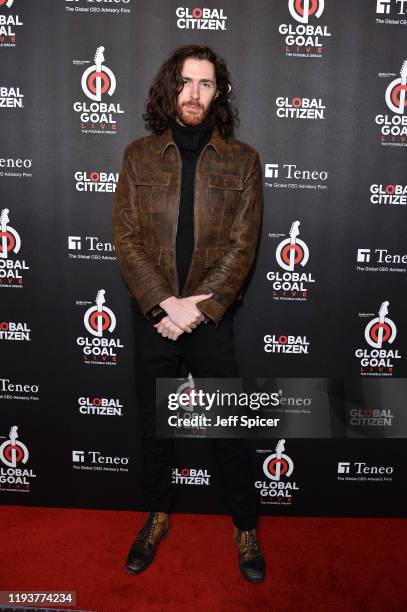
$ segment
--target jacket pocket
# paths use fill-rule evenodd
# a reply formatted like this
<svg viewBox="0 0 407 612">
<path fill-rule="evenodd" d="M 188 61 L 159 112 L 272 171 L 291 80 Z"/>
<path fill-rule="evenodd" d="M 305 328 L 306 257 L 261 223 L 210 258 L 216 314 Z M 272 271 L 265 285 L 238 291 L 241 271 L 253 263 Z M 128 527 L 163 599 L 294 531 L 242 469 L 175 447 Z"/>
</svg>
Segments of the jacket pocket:
<svg viewBox="0 0 407 612">
<path fill-rule="evenodd" d="M 160 173 L 140 173 L 136 178 L 136 183 L 138 191 L 139 205 L 141 211 L 150 213 L 161 212 L 165 210 L 167 206 L 168 194 L 172 173 L 166 172 L 162 172 Z"/>
<path fill-rule="evenodd" d="M 226 215 L 232 215 L 236 205 L 240 197 L 240 193 L 243 189 L 243 177 L 237 175 L 223 174 L 209 174 L 208 181 L 209 210 L 212 217 L 211 223 L 219 223 L 219 214 L 223 212 Z"/>
</svg>

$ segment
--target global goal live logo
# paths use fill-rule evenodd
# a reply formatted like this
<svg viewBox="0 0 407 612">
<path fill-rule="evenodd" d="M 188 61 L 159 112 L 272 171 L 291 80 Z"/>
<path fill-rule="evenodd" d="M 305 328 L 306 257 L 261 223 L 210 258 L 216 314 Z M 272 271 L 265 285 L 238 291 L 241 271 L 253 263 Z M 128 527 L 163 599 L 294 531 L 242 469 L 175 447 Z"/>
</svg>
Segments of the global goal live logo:
<svg viewBox="0 0 407 612">
<path fill-rule="evenodd" d="M 296 271 L 307 265 L 309 258 L 309 249 L 306 243 L 299 237 L 300 231 L 300 221 L 297 220 L 292 223 L 289 233 L 289 238 L 283 239 L 278 245 L 276 249 L 276 260 L 278 264 L 284 271 L 282 274 L 280 271 L 269 271 L 267 274 L 267 279 L 272 282 L 273 292 L 273 299 L 280 301 L 306 301 L 308 296 L 308 284 L 316 282 L 310 273 Z"/>
<path fill-rule="evenodd" d="M 77 337 L 77 344 L 82 348 L 83 356 L 85 362 L 97 365 L 117 365 L 117 349 L 124 348 L 119 338 L 106 336 L 113 333 L 116 327 L 116 317 L 113 311 L 105 305 L 105 290 L 101 289 L 97 293 L 95 304 L 86 310 L 83 319 L 84 326 L 90 337 Z"/>
<path fill-rule="evenodd" d="M 22 441 L 18 439 L 18 427 L 15 425 L 10 428 L 9 436 L 0 444 L 0 491 L 5 492 L 20 492 L 25 493 L 29 492 L 30 484 L 30 479 L 37 477 L 33 470 L 26 467 L 29 457 L 29 452 L 27 447 Z"/>
<path fill-rule="evenodd" d="M 392 80 L 388 85 L 385 91 L 385 102 L 388 108 L 393 114 L 380 114 L 376 115 L 375 120 L 376 124 L 380 126 L 381 144 L 385 146 L 407 146 L 407 59 L 401 65 L 400 76 Z"/>
<path fill-rule="evenodd" d="M 16 468 L 18 463 L 22 463 L 24 464 L 28 461 L 29 453 L 25 444 L 18 440 L 17 426 L 13 426 L 10 431 L 8 440 L 4 441 L 0 446 L 0 459 L 5 465 L 12 468 Z"/>
<path fill-rule="evenodd" d="M 14 14 L 10 14 L 5 10 L 1 10 L 4 9 L 11 8 L 13 4 L 13 0 L 0 0 L 0 48 L 4 47 L 12 48 L 16 46 L 16 27 L 21 27 L 23 23 L 18 15 Z"/>
<path fill-rule="evenodd" d="M 10 225 L 9 208 L 4 208 L 0 214 L 0 287 L 21 288 L 24 283 L 24 271 L 30 269 L 25 260 L 17 259 L 11 256 L 18 254 L 21 247 L 21 239 L 19 233 Z"/>
<path fill-rule="evenodd" d="M 267 451 L 267 455 L 262 464 L 263 474 L 268 480 L 256 481 L 255 486 L 259 491 L 261 499 L 261 503 L 289 505 L 292 503 L 292 492 L 299 489 L 296 483 L 289 480 L 294 470 L 294 463 L 290 456 L 285 453 L 285 439 L 280 439 L 276 446 L 275 452 L 271 454 Z M 256 451 L 259 453 L 264 451 Z"/>
<path fill-rule="evenodd" d="M 81 129 L 83 133 L 92 133 L 115 134 L 117 130 L 117 122 L 116 115 L 125 113 L 120 104 L 110 103 L 101 100 L 110 98 L 116 91 L 117 83 L 115 75 L 111 69 L 105 63 L 105 46 L 99 46 L 96 50 L 94 58 L 94 63 L 86 68 L 81 77 L 81 88 L 86 97 L 92 101 L 90 104 L 77 101 L 73 104 L 75 112 L 80 113 Z"/>
<path fill-rule="evenodd" d="M 388 348 L 388 345 L 392 345 L 397 335 L 397 328 L 393 320 L 387 316 L 389 312 L 389 301 L 385 300 L 381 305 L 378 312 L 378 316 L 371 319 L 365 327 L 364 334 L 364 338 L 371 349 L 361 348 L 356 350 L 355 355 L 360 362 L 360 373 L 364 376 L 392 376 L 394 368 L 394 360 L 402 358 L 397 348 Z"/>
<path fill-rule="evenodd" d="M 326 25 L 314 25 L 309 21 L 314 21 L 320 18 L 324 11 L 324 0 L 288 0 L 288 9 L 291 16 L 297 23 L 296 25 L 288 24 L 283 23 L 279 25 L 279 33 L 284 36 L 285 50 L 286 57 L 317 58 L 321 58 L 325 50 L 324 46 L 326 38 L 332 37 Z"/>
<path fill-rule="evenodd" d="M 317 19 L 321 16 L 324 10 L 324 0 L 289 0 L 288 6 L 290 13 L 294 19 L 301 23 L 307 24 L 311 16 L 315 16 Z"/>
</svg>

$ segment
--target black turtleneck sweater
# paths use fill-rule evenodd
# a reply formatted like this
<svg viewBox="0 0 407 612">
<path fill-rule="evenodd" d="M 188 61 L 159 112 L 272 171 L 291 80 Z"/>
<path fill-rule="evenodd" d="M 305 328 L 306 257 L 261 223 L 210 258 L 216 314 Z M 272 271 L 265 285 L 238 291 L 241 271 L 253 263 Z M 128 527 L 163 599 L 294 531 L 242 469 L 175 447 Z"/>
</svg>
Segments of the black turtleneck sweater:
<svg viewBox="0 0 407 612">
<path fill-rule="evenodd" d="M 187 276 L 194 247 L 194 184 L 196 165 L 199 156 L 203 148 L 210 139 L 213 129 L 208 117 L 200 124 L 195 126 L 182 126 L 174 119 L 170 119 L 170 124 L 174 140 L 180 152 L 182 163 L 182 179 L 176 241 L 176 263 L 179 281 L 179 295 L 181 295 Z"/>
</svg>

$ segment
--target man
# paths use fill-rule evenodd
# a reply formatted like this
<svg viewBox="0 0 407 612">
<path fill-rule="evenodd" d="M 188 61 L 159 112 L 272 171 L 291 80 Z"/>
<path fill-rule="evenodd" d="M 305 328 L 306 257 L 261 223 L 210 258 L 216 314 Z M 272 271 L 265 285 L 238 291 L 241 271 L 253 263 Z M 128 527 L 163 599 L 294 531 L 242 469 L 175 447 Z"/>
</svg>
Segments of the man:
<svg viewBox="0 0 407 612">
<path fill-rule="evenodd" d="M 141 573 L 153 561 L 160 540 L 168 535 L 171 500 L 171 468 L 173 461 L 173 440 L 155 437 L 155 378 L 178 377 L 181 357 L 194 377 L 239 377 L 234 351 L 232 321 L 236 303 L 255 256 L 262 212 L 262 182 L 259 156 L 256 150 L 232 137 L 237 114 L 230 101 L 231 84 L 226 64 L 208 47 L 189 45 L 177 49 L 161 67 L 151 86 L 144 121 L 153 134 L 133 141 L 126 148 L 113 208 L 113 232 L 118 262 L 125 281 L 133 298 L 133 315 L 136 338 L 136 393 L 142 415 L 143 433 L 144 488 L 149 514 L 128 555 L 126 569 L 131 573 Z M 222 471 L 226 496 L 234 522 L 234 538 L 239 550 L 239 565 L 242 575 L 251 582 L 260 582 L 265 576 L 265 561 L 258 542 L 256 498 L 250 466 L 250 457 L 245 439 L 213 439 L 214 450 Z"/>
</svg>

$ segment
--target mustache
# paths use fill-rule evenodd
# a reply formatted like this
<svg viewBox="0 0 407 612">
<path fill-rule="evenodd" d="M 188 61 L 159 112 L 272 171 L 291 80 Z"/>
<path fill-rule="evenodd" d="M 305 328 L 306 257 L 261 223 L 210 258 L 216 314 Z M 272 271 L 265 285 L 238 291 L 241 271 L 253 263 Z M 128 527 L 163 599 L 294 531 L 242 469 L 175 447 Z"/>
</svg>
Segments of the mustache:
<svg viewBox="0 0 407 612">
<path fill-rule="evenodd" d="M 192 102 L 186 102 L 182 104 L 184 105 L 182 106 L 191 106 L 197 108 L 201 108 L 203 107 L 199 104 Z"/>
</svg>

